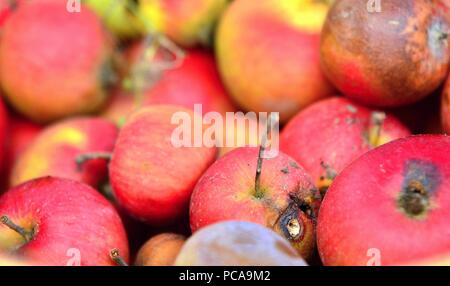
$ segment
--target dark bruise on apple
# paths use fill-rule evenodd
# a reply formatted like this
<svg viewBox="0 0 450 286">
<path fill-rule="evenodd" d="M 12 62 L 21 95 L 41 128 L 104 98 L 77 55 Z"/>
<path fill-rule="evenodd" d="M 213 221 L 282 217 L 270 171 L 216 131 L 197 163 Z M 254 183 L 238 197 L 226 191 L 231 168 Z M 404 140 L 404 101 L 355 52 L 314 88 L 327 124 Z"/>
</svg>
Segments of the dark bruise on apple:
<svg viewBox="0 0 450 286">
<path fill-rule="evenodd" d="M 351 162 L 368 151 L 390 141 L 410 135 L 409 130 L 399 121 L 394 116 L 373 110 L 342 97 L 332 97 L 318 102 L 303 110 L 290 121 L 281 133 L 280 142 L 280 150 L 293 157 L 312 177 L 323 196 L 335 177 Z"/>
<path fill-rule="evenodd" d="M 397 140 L 380 147 L 362 156 L 342 172 L 333 183 L 322 203 L 318 220 L 317 239 L 319 252 L 325 265 L 369 265 L 371 261 L 370 250 L 376 249 L 379 254 L 379 265 L 447 265 L 450 261 L 450 241 L 449 237 L 450 227 L 450 190 L 449 186 L 450 170 L 450 137 L 443 135 L 419 135 Z"/>
<path fill-rule="evenodd" d="M 346 95 L 363 103 L 375 106 L 397 106 L 415 102 L 432 93 L 444 80 L 448 70 L 450 57 L 449 46 L 449 34 L 450 28 L 449 19 L 445 17 L 442 9 L 437 6 L 435 1 L 395 0 L 382 0 L 381 12 L 369 12 L 367 8 L 367 1 L 337 0 L 331 9 L 322 33 L 321 52 L 322 66 L 325 73 L 338 89 Z"/>
<path fill-rule="evenodd" d="M 258 148 L 244 147 L 230 152 L 213 164 L 205 173 L 196 185 L 191 199 L 190 214 L 191 230 L 195 232 L 206 226 L 217 222 L 229 220 L 242 220 L 260 224 L 272 229 L 287 239 L 305 259 L 310 258 L 315 244 L 315 221 L 320 200 L 320 195 L 308 174 L 290 157 L 280 152 L 276 158 L 263 160 L 260 177 L 254 177 L 261 158 Z"/>
</svg>

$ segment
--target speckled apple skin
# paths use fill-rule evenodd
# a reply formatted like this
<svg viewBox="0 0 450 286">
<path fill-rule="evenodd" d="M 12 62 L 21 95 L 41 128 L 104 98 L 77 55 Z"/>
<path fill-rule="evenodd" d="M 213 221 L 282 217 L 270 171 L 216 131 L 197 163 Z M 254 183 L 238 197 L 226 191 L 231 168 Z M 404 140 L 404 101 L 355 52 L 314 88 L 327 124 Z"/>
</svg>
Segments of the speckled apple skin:
<svg viewBox="0 0 450 286">
<path fill-rule="evenodd" d="M 295 116 L 282 131 L 280 138 L 280 150 L 293 157 L 313 178 L 317 185 L 322 176 L 326 176 L 326 171 L 321 162 L 325 163 L 337 173 L 341 172 L 351 162 L 368 151 L 376 147 L 369 144 L 368 135 L 373 110 L 342 97 L 333 97 L 316 103 L 305 109 Z M 383 143 L 410 135 L 410 131 L 392 115 L 388 115 L 382 127 L 381 139 Z"/>
<path fill-rule="evenodd" d="M 18 7 L 5 24 L 0 45 L 0 80 L 7 99 L 17 110 L 36 121 L 47 122 L 76 114 L 92 112 L 98 110 L 106 97 L 104 90 L 105 79 L 104 68 L 111 55 L 111 43 L 100 22 L 96 15 L 88 9 L 84 9 L 82 13 L 67 13 L 65 1 L 46 1 L 34 1 Z"/>
<path fill-rule="evenodd" d="M 450 264 L 450 242 L 449 238 L 450 226 L 450 181 L 450 137 L 441 135 L 421 135 L 395 141 L 380 147 L 362 156 L 343 171 L 333 183 L 322 203 L 319 216 L 317 233 L 318 237 L 318 248 L 324 265 L 367 265 L 372 257 L 368 253 L 369 249 L 376 249 L 380 255 L 382 265 L 391 265 Z M 411 160 L 419 160 L 427 166 L 433 166 L 433 171 L 428 178 L 433 186 L 430 194 L 431 208 L 424 218 L 417 219 L 408 217 L 398 208 L 397 199 L 402 191 L 406 168 Z"/>
<path fill-rule="evenodd" d="M 321 59 L 323 70 L 333 84 L 345 95 L 364 104 L 373 106 L 388 107 L 400 106 L 416 102 L 429 95 L 441 85 L 445 78 L 448 71 L 450 58 L 449 39 L 437 33 L 447 32 L 450 27 L 450 19 L 446 19 L 444 9 L 434 4 L 438 1 L 414 1 L 390 0 L 382 1 L 382 12 L 371 13 L 367 11 L 367 1 L 340 0 L 335 2 L 331 9 L 323 29 L 321 44 Z M 442 37 L 441 41 L 436 39 Z"/>
<path fill-rule="evenodd" d="M 187 213 L 190 196 L 198 179 L 215 159 L 216 155 L 216 148 L 203 147 L 174 147 L 171 141 L 171 136 L 177 125 L 171 123 L 172 116 L 177 112 L 185 112 L 192 118 L 200 118 L 190 110 L 180 106 L 168 105 L 154 105 L 139 110 L 130 116 L 126 123 L 120 131 L 110 166 L 110 178 L 114 193 L 120 205 L 131 215 L 138 219 L 153 225 L 164 225 L 174 221 Z"/>
<path fill-rule="evenodd" d="M 75 161 L 79 155 L 91 153 L 112 153 L 118 133 L 118 128 L 111 122 L 103 119 L 91 117 L 79 117 L 65 120 L 46 127 L 20 155 L 14 165 L 10 178 L 11 185 L 14 186 L 29 180 L 45 176 L 52 176 L 66 178 L 82 182 L 90 185 L 96 187 L 104 180 L 107 174 L 107 162 L 102 159 L 89 160 L 79 169 Z"/>
<path fill-rule="evenodd" d="M 326 5 L 317 1 L 289 0 L 262 0 L 260 1 L 233 1 L 224 14 L 219 24 L 216 39 L 216 51 L 219 69 L 225 85 L 236 102 L 244 109 L 258 112 L 265 111 L 280 112 L 281 121 L 285 122 L 301 109 L 316 101 L 332 94 L 333 89 L 320 70 L 319 48 L 320 42 L 320 32 L 326 13 Z M 316 14 L 307 13 L 314 5 L 318 6 Z"/>
<path fill-rule="evenodd" d="M 278 223 L 280 215 L 288 207 L 291 195 L 302 199 L 316 197 L 317 191 L 309 175 L 292 158 L 280 152 L 276 158 L 264 160 L 262 167 L 261 187 L 264 191 L 264 197 L 260 199 L 255 197 L 255 177 L 259 148 L 243 147 L 229 152 L 214 163 L 205 173 L 198 182 L 192 195 L 190 207 L 190 223 L 192 231 L 195 232 L 204 227 L 218 222 L 230 220 L 238 220 L 256 223 L 273 229 L 281 233 Z M 304 234 L 297 240 L 292 240 L 292 244 L 306 257 L 310 254 L 311 250 L 314 246 L 314 222 L 302 212 L 298 211 L 298 219 L 303 222 Z M 313 201 L 313 208 L 315 208 L 317 201 Z"/>
<path fill-rule="evenodd" d="M 109 256 L 112 249 L 117 248 L 124 259 L 128 262 L 128 246 L 127 237 L 121 220 L 117 212 L 110 202 L 109 202 L 95 190 L 88 186 L 81 183 L 69 180 L 49 177 L 46 177 L 31 181 L 11 189 L 0 198 L 0 214 L 6 215 L 14 222 L 26 228 L 36 226 L 37 231 L 33 240 L 14 252 L 26 260 L 38 262 L 45 265 L 66 266 L 72 257 L 68 255 L 70 248 L 79 250 L 81 265 L 100 266 L 110 266 L 115 265 Z M 10 249 L 6 246 L 11 243 L 17 243 L 22 240 L 19 234 L 0 224 L 0 250 Z"/>
</svg>

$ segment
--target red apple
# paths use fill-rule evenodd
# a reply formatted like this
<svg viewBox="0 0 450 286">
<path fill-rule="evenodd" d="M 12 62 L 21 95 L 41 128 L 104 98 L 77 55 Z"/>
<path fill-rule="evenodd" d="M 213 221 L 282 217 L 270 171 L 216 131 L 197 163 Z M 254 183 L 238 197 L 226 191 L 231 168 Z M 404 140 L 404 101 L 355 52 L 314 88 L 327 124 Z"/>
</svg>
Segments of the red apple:
<svg viewBox="0 0 450 286">
<path fill-rule="evenodd" d="M 111 82 L 113 73 L 111 61 L 111 44 L 97 16 L 88 9 L 83 9 L 81 13 L 69 13 L 66 9 L 66 1 L 32 1 L 26 5 L 20 5 L 7 21 L 4 28 L 0 45 L 0 81 L 4 89 L 6 98 L 19 111 L 35 121 L 46 122 L 75 114 L 86 113 L 98 110 L 106 98 L 106 88 Z"/>
<path fill-rule="evenodd" d="M 398 140 L 380 147 L 362 156 L 342 172 L 335 180 L 324 199 L 320 211 L 317 231 L 319 251 L 324 265 L 366 265 L 370 264 L 393 265 L 450 265 L 450 242 L 449 238 L 450 222 L 450 137 L 441 135 L 423 135 Z"/>
<path fill-rule="evenodd" d="M 190 222 L 192 231 L 196 232 L 201 228 L 217 222 L 229 220 L 242 220 L 260 224 L 276 231 L 292 243 L 303 257 L 308 258 L 311 254 L 315 244 L 314 219 L 320 197 L 309 175 L 295 161 L 281 152 L 276 158 L 263 160 L 262 168 L 259 183 L 255 176 L 259 159 L 258 148 L 244 147 L 230 152 L 214 163 L 205 173 L 198 182 L 192 195 L 190 209 Z"/>
<path fill-rule="evenodd" d="M 2 99 L 0 98 L 0 172 L 4 170 L 7 166 L 7 164 L 5 164 L 5 160 L 6 156 L 5 153 L 7 144 L 8 136 L 7 132 L 8 124 L 8 117 L 6 109 Z M 1 95 L 1 90 L 0 92 L 0 97 Z"/>
<path fill-rule="evenodd" d="M 72 263 L 76 265 L 115 265 L 110 256 L 111 249 L 119 249 L 124 260 L 128 260 L 128 247 L 127 238 L 120 217 L 112 205 L 95 190 L 88 186 L 74 181 L 49 177 L 45 177 L 25 183 L 6 192 L 0 199 L 0 214 L 2 218 L 0 228 L 0 252 L 11 252 L 15 253 L 27 261 L 31 261 L 47 265 L 67 265 Z"/>
<path fill-rule="evenodd" d="M 139 251 L 136 258 L 135 265 L 140 266 L 173 266 L 176 258 L 185 242 L 186 238 L 181 235 L 170 233 L 164 233 L 153 237 L 144 244 Z"/>
<path fill-rule="evenodd" d="M 444 131 L 450 134 L 450 76 L 447 82 L 442 95 L 441 112 L 441 118 Z"/>
<path fill-rule="evenodd" d="M 285 239 L 268 229 L 257 224 L 246 222 L 230 221 L 216 224 L 207 227 L 197 232 L 186 242 L 176 260 L 176 266 L 307 266 L 306 262 L 297 254 L 295 250 Z"/>
<path fill-rule="evenodd" d="M 323 70 L 334 85 L 347 96 L 360 102 L 375 106 L 399 106 L 416 102 L 435 91 L 443 82 L 448 71 L 450 58 L 448 30 L 450 29 L 450 18 L 446 19 L 444 9 L 436 6 L 436 1 L 410 1 L 382 0 L 381 12 L 376 11 L 375 6 L 368 10 L 368 1 L 339 0 L 332 6 L 322 33 L 321 56 Z"/>
<path fill-rule="evenodd" d="M 130 116 L 119 134 L 110 165 L 110 178 L 114 194 L 120 206 L 134 217 L 153 225 L 162 225 L 171 223 L 187 212 L 190 196 L 197 181 L 210 164 L 215 160 L 216 148 L 205 147 L 202 143 L 200 147 L 176 147 L 173 143 L 173 133 L 178 127 L 172 123 L 174 115 L 181 112 L 193 122 L 199 120 L 200 116 L 189 109 L 172 105 L 155 105 L 141 109 Z M 193 131 L 192 138 L 200 139 L 203 134 Z"/>
<path fill-rule="evenodd" d="M 238 0 L 232 2 L 220 21 L 216 37 L 216 49 L 220 72 L 227 88 L 240 106 L 247 110 L 256 111 L 273 111 L 280 112 L 280 119 L 285 122 L 298 111 L 312 103 L 331 94 L 332 88 L 320 71 L 319 54 L 320 34 L 328 8 L 326 1 L 302 0 L 268 0 L 252 1 Z"/>
<path fill-rule="evenodd" d="M 280 150 L 293 157 L 313 178 L 322 193 L 328 188 L 334 178 L 338 174 L 349 164 L 361 155 L 376 147 L 392 140 L 410 135 L 408 129 L 400 123 L 397 119 L 390 115 L 386 115 L 357 104 L 347 99 L 339 97 L 335 97 L 318 102 L 302 111 L 289 122 L 282 132 L 280 139 Z"/>
<path fill-rule="evenodd" d="M 84 155 L 90 153 L 111 153 L 113 149 L 118 132 L 117 127 L 112 123 L 102 119 L 85 117 L 87 118 L 74 118 L 65 120 L 46 127 L 20 155 L 14 165 L 10 180 L 11 185 L 14 186 L 32 179 L 47 176 L 52 176 L 66 178 L 76 180 L 90 185 L 96 187 L 104 180 L 107 174 L 107 162 L 103 159 L 91 160 L 81 165 L 77 165 L 77 159 Z"/>
</svg>

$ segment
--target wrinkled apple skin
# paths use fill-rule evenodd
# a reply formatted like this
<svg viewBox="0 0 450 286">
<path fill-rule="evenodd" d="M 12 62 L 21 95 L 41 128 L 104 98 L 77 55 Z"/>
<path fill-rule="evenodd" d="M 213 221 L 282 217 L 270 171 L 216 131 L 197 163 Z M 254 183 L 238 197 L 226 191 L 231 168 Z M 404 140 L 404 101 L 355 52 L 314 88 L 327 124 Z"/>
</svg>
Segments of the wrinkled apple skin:
<svg viewBox="0 0 450 286">
<path fill-rule="evenodd" d="M 228 0 L 191 0 L 187 1 L 169 0 L 140 0 L 139 7 L 139 12 L 140 18 L 149 33 L 159 32 L 166 35 L 177 44 L 187 48 L 199 45 L 209 45 L 212 36 L 214 31 L 215 25 L 223 10 L 226 8 Z"/>
<path fill-rule="evenodd" d="M 186 238 L 184 236 L 172 233 L 165 233 L 154 236 L 150 239 L 142 246 L 137 255 L 135 263 L 136 266 L 173 266 L 176 258 L 185 242 Z"/>
<path fill-rule="evenodd" d="M 393 0 L 382 1 L 382 13 L 370 13 L 367 9 L 367 1 L 339 0 L 332 6 L 323 30 L 321 45 L 321 58 L 323 70 L 333 84 L 345 95 L 362 103 L 374 106 L 391 107 L 404 105 L 416 102 L 430 94 L 439 87 L 445 78 L 448 70 L 450 57 L 449 40 L 445 35 L 450 27 L 450 21 L 444 17 L 443 10 L 436 7 L 433 1 Z"/>
<path fill-rule="evenodd" d="M 119 216 L 114 207 L 94 189 L 81 183 L 69 180 L 49 177 L 46 177 L 27 182 L 8 191 L 0 199 L 0 215 L 6 215 L 15 223 L 29 231 L 34 228 L 35 232 L 34 239 L 23 245 L 24 241 L 20 235 L 3 225 L 0 225 L 0 251 L 12 251 L 24 259 L 46 265 L 65 266 L 70 261 L 69 250 L 78 250 L 81 258 L 81 265 L 90 266 L 110 266 L 115 265 L 109 256 L 112 249 L 117 248 L 125 260 L 128 261 L 128 244 L 126 234 Z"/>
<path fill-rule="evenodd" d="M 230 152 L 214 163 L 203 175 L 197 184 L 192 195 L 190 209 L 190 223 L 192 231 L 195 232 L 208 225 L 227 220 L 241 220 L 256 223 L 273 229 L 287 238 L 305 259 L 309 258 L 315 243 L 314 224 L 314 219 L 307 215 L 300 207 L 293 210 L 292 217 L 297 219 L 302 229 L 298 238 L 291 238 L 286 231 L 285 213 L 291 206 L 298 206 L 292 200 L 292 196 L 304 203 L 309 205 L 314 214 L 317 210 L 317 205 L 320 198 L 310 176 L 295 161 L 281 152 L 276 158 L 264 160 L 262 165 L 261 186 L 263 193 L 259 198 L 255 192 L 255 178 L 259 148 L 243 147 Z"/>
<path fill-rule="evenodd" d="M 450 135 L 450 78 L 449 78 L 444 89 L 444 91 L 442 95 L 441 110 L 441 118 L 444 132 L 445 132 Z"/>
<path fill-rule="evenodd" d="M 176 260 L 176 266 L 307 266 L 306 262 L 298 255 L 293 247 L 280 236 L 269 229 L 254 223 L 238 221 L 229 221 L 211 225 L 197 232 L 186 242 Z"/>
<path fill-rule="evenodd" d="M 112 153 L 118 133 L 118 129 L 113 123 L 106 120 L 92 117 L 81 117 L 68 119 L 46 127 L 20 155 L 14 165 L 10 180 L 11 185 L 14 186 L 29 180 L 45 176 L 52 176 L 71 179 L 78 181 L 97 187 L 107 177 L 107 162 L 102 159 L 90 160 L 84 163 L 81 167 L 77 166 L 76 160 L 78 156 L 91 153 Z"/>
<path fill-rule="evenodd" d="M 236 102 L 244 109 L 259 112 L 266 111 L 280 112 L 281 121 L 285 122 L 301 109 L 316 101 L 332 94 L 333 89 L 320 70 L 319 48 L 320 40 L 320 32 L 328 9 L 328 5 L 319 1 L 289 0 L 276 0 L 244 1 L 238 0 L 231 3 L 221 19 L 216 36 L 216 51 L 219 69 L 225 85 Z"/>
<path fill-rule="evenodd" d="M 349 164 L 361 155 L 383 143 L 410 135 L 409 130 L 393 116 L 388 115 L 382 126 L 380 139 L 377 145 L 372 145 L 369 140 L 369 134 L 371 126 L 371 116 L 374 111 L 343 97 L 333 97 L 316 103 L 303 110 L 292 119 L 283 130 L 280 137 L 280 150 L 293 157 L 313 178 L 318 187 L 323 179 L 332 179 L 327 177 L 327 170 L 324 165 L 328 166 L 333 172 L 338 174 Z"/>
<path fill-rule="evenodd" d="M 20 5 L 7 21 L 2 32 L 2 40 L 0 44 L 0 80 L 7 99 L 17 110 L 35 121 L 42 122 L 47 122 L 76 114 L 93 112 L 98 110 L 106 98 L 105 88 L 110 84 L 112 71 L 110 64 L 111 50 L 111 43 L 100 22 L 96 15 L 88 9 L 84 9 L 81 13 L 67 13 L 64 1 L 48 1 L 33 1 L 25 5 Z"/>
<path fill-rule="evenodd" d="M 343 171 L 336 179 L 329 190 L 322 203 L 318 220 L 317 241 L 320 255 L 325 265 L 367 265 L 374 262 L 372 258 L 378 254 L 382 265 L 429 265 L 450 264 L 450 242 L 448 234 L 450 229 L 450 181 L 450 137 L 442 135 L 421 135 L 395 141 L 380 147 L 362 156 Z M 429 197 L 427 207 L 424 212 L 412 212 L 403 207 L 400 199 L 412 185 L 420 185 Z M 414 192 L 420 189 L 415 187 Z"/>
<path fill-rule="evenodd" d="M 177 123 L 171 125 L 171 117 L 178 112 L 185 112 L 192 121 L 199 119 L 199 115 L 188 109 L 173 105 L 154 105 L 139 110 L 132 114 L 120 131 L 113 154 L 112 160 L 110 164 L 110 178 L 114 194 L 120 206 L 131 215 L 152 225 L 164 225 L 169 224 L 187 213 L 190 197 L 196 183 L 202 174 L 215 159 L 216 153 L 216 147 L 175 147 L 171 141 L 172 134 L 177 127 Z M 192 138 L 198 136 L 192 132 Z"/>
</svg>

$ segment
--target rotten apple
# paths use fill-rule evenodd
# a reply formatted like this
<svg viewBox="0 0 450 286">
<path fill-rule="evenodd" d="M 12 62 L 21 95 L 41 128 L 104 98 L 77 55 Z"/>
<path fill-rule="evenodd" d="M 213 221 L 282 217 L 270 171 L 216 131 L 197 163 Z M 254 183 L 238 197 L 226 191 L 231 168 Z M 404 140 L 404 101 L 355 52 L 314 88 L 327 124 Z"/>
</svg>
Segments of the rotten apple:
<svg viewBox="0 0 450 286">
<path fill-rule="evenodd" d="M 128 261 L 128 246 L 127 237 L 119 215 L 113 206 L 95 190 L 88 186 L 78 182 L 70 180 L 48 177 L 33 180 L 9 190 L 0 199 L 0 252 L 7 252 L 16 254 L 26 261 L 47 265 L 64 266 L 71 262 L 71 258 L 79 259 L 72 263 L 80 265 L 100 266 L 116 265 L 110 256 L 111 250 L 119 248 L 124 260 Z"/>
<path fill-rule="evenodd" d="M 206 171 L 197 184 L 192 195 L 190 209 L 190 222 L 192 231 L 195 232 L 204 227 L 217 222 L 229 220 L 241 220 L 257 223 L 272 229 L 290 241 L 291 243 L 305 259 L 309 258 L 314 248 L 315 240 L 315 217 L 317 213 L 320 197 L 309 175 L 290 157 L 282 153 L 271 159 L 262 159 L 260 149 L 252 147 L 243 147 L 232 151 L 219 159 Z"/>
<path fill-rule="evenodd" d="M 280 149 L 301 164 L 310 175 L 323 195 L 336 176 L 350 163 L 364 153 L 383 144 L 396 139 L 410 135 L 408 129 L 393 116 L 367 108 L 342 97 L 333 97 L 316 103 L 305 109 L 293 118 L 282 131 L 280 138 Z"/>
<path fill-rule="evenodd" d="M 421 135 L 398 140 L 387 144 L 365 154 L 345 169 L 335 180 L 324 199 L 319 214 L 317 233 L 317 242 L 320 255 L 325 265 L 450 265 L 450 242 L 449 238 L 450 222 L 450 137 L 442 135 Z"/>
<path fill-rule="evenodd" d="M 390 107 L 404 105 L 416 102 L 430 94 L 438 88 L 444 80 L 448 71 L 450 56 L 449 41 L 450 19 L 445 15 L 444 10 L 436 5 L 436 1 L 392 0 L 381 0 L 381 11 L 368 9 L 367 1 L 337 0 L 330 10 L 322 33 L 321 50 L 321 59 L 324 72 L 335 86 L 347 96 L 362 103 L 375 106 Z"/>
</svg>

